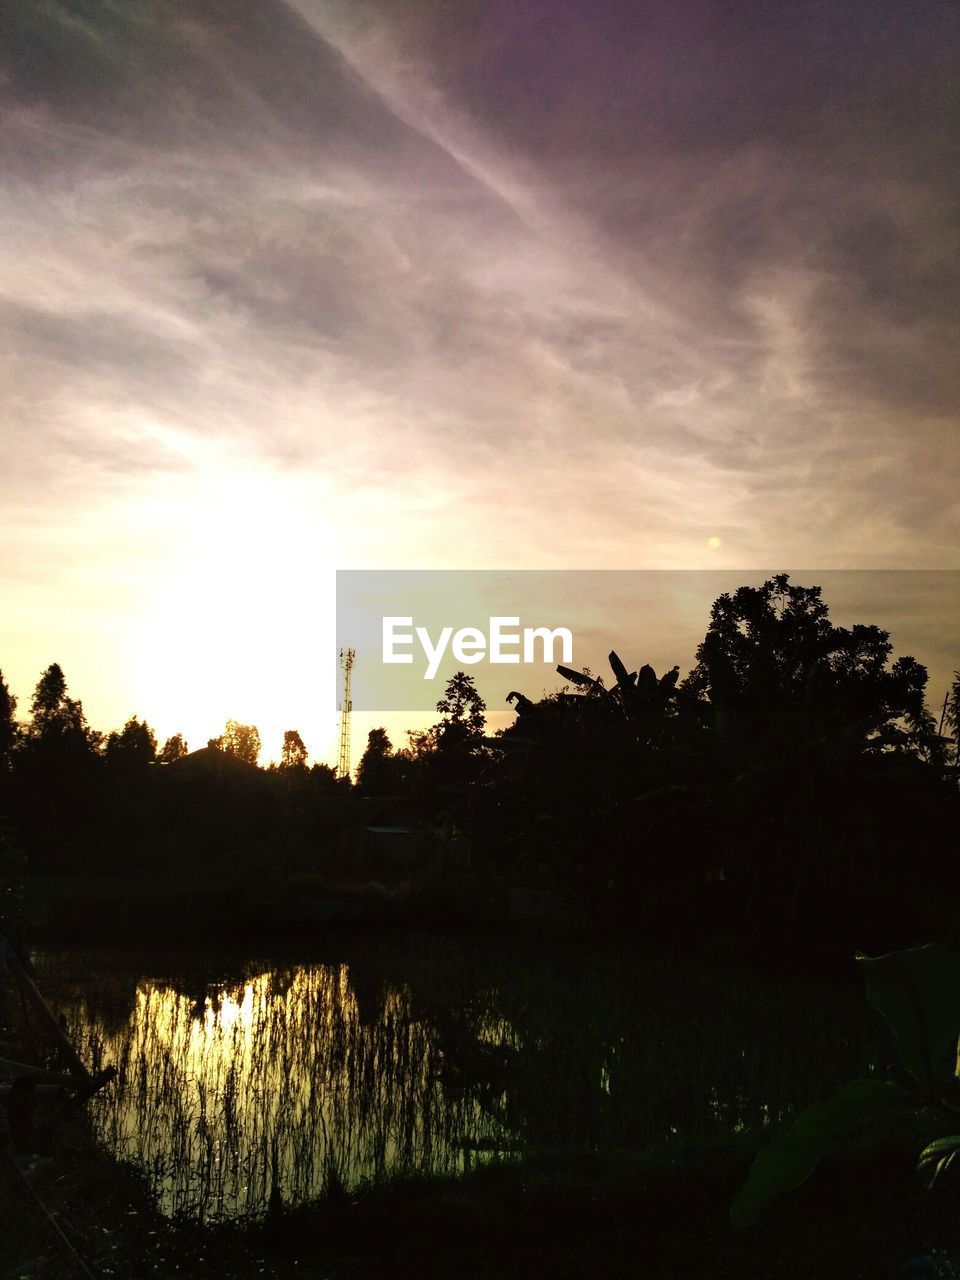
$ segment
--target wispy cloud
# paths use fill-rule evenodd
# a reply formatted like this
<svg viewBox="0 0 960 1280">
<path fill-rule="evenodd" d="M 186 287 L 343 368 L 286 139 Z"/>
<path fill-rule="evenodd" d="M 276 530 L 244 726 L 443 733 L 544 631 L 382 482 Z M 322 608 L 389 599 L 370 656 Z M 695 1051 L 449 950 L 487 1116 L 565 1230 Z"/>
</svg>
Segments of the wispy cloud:
<svg viewBox="0 0 960 1280">
<path fill-rule="evenodd" d="M 54 601 L 80 619 L 70 641 L 110 716 L 122 714 L 95 670 L 105 643 L 81 597 L 91 578 L 118 634 L 167 607 L 196 564 L 258 558 L 249 535 L 218 542 L 210 509 L 270 542 L 255 496 L 260 483 L 269 513 L 290 509 L 298 537 L 293 577 L 308 578 L 311 563 L 565 566 L 942 565 L 956 562 L 960 321 L 954 188 L 955 138 L 947 127 L 956 18 L 946 7 L 911 13 L 886 0 L 869 20 L 850 6 L 805 3 L 743 16 L 705 0 L 685 5 L 485 3 L 241 0 L 227 11 L 203 0 L 176 17 L 148 3 L 105 3 L 79 17 L 73 6 L 51 0 L 14 11 L 0 63 L 4 181 L 0 194 L 0 409 L 6 494 L 3 567 L 7 607 L 28 580 L 49 602 L 30 616 L 17 595 L 16 669 L 22 686 L 57 643 Z M 205 633 L 189 642 L 214 647 L 216 618 L 200 604 Z"/>
</svg>

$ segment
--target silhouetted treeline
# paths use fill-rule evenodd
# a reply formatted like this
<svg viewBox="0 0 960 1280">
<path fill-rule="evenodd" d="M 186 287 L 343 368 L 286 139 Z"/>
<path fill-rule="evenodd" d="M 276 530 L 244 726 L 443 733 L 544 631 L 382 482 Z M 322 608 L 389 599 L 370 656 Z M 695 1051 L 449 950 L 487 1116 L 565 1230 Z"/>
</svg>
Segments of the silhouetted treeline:
<svg viewBox="0 0 960 1280">
<path fill-rule="evenodd" d="M 92 730 L 56 664 L 41 675 L 27 717 L 17 721 L 15 702 L 0 679 L 0 848 L 9 863 L 19 849 L 34 871 L 143 873 L 199 863 L 228 879 L 255 864 L 259 874 L 281 875 L 285 867 L 320 872 L 351 848 L 350 832 L 390 824 L 420 833 L 423 843 L 470 850 L 469 892 L 520 886 L 551 891 L 587 923 L 682 935 L 697 930 L 884 940 L 901 927 L 947 928 L 960 893 L 957 853 L 960 807 L 957 736 L 960 676 L 935 720 L 925 702 L 927 671 L 911 657 L 893 657 L 889 634 L 872 625 L 834 627 L 818 588 L 796 586 L 780 574 L 758 588 L 744 588 L 716 600 L 691 673 L 630 669 L 614 651 L 607 679 L 561 667 L 568 688 L 535 703 L 515 690 L 516 722 L 493 738 L 485 735 L 485 706 L 470 677 L 458 672 L 438 705 L 439 721 L 396 751 L 382 728 L 372 730 L 353 785 L 325 766 L 307 767 L 307 749 L 296 730 L 286 732 L 281 765 L 258 768 L 258 730 L 233 721 L 202 750 L 190 753 L 178 734 L 159 749 L 150 727 L 135 718 L 106 738 Z M 267 854 L 251 865 L 241 856 L 256 847 Z"/>
<path fill-rule="evenodd" d="M 892 912 L 935 906 L 938 893 L 957 891 L 958 789 L 956 734 L 959 679 L 939 724 L 924 705 L 927 671 L 911 657 L 892 659 L 889 636 L 875 626 L 834 627 L 817 588 L 794 587 L 783 574 L 758 589 L 744 588 L 717 601 L 693 671 L 681 682 L 676 670 L 658 678 L 648 665 L 630 673 L 612 652 L 610 688 L 571 672 L 581 696 L 552 698 L 535 705 L 520 699 L 518 721 L 505 735 L 493 772 L 495 803 L 486 806 L 487 830 L 505 857 L 516 846 L 547 879 L 586 903 L 603 919 L 635 918 L 680 930 L 723 923 L 737 931 L 853 933 Z"/>
<path fill-rule="evenodd" d="M 200 750 L 190 752 L 181 734 L 174 734 L 160 749 L 150 725 L 132 716 L 121 730 L 104 735 L 90 728 L 81 703 L 71 697 L 60 665 L 52 664 L 40 677 L 26 718 L 16 720 L 16 701 L 0 678 L 0 860 L 37 872 L 155 874 L 180 866 L 229 873 L 231 856 L 279 841 L 317 846 L 339 823 L 339 800 L 349 790 L 326 765 L 306 766 L 306 751 L 296 730 L 286 733 L 282 763 L 266 771 L 256 766 L 260 737 L 255 727 L 228 720 L 223 733 Z"/>
</svg>

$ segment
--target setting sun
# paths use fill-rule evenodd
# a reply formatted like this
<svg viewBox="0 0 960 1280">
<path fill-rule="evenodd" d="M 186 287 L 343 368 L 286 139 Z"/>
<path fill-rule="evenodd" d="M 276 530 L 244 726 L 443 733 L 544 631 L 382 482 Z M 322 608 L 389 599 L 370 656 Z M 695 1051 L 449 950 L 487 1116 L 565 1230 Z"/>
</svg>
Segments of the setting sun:
<svg viewBox="0 0 960 1280">
<path fill-rule="evenodd" d="M 318 756 L 326 755 L 334 732 L 332 666 L 328 657 L 334 643 L 333 576 L 338 550 L 337 533 L 324 520 L 322 498 L 293 473 L 226 469 L 201 472 L 179 486 L 176 495 L 158 493 L 154 511 L 168 541 L 135 637 L 130 684 L 140 692 L 138 710 L 156 724 L 161 736 L 181 730 L 193 748 L 203 746 L 230 717 L 259 725 L 266 759 L 277 758 L 283 731 L 296 726 Z"/>
</svg>

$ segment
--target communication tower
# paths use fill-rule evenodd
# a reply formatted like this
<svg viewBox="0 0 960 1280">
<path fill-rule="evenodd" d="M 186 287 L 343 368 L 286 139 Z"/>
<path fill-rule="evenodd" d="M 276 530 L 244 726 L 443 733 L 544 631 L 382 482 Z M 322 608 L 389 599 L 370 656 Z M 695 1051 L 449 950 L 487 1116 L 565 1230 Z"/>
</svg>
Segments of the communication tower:
<svg viewBox="0 0 960 1280">
<path fill-rule="evenodd" d="M 339 705 L 340 715 L 340 733 L 338 767 L 337 772 L 340 778 L 350 778 L 350 714 L 352 709 L 351 690 L 351 673 L 355 658 L 355 649 L 342 647 L 339 651 L 339 663 L 343 676 L 343 696 Z"/>
</svg>

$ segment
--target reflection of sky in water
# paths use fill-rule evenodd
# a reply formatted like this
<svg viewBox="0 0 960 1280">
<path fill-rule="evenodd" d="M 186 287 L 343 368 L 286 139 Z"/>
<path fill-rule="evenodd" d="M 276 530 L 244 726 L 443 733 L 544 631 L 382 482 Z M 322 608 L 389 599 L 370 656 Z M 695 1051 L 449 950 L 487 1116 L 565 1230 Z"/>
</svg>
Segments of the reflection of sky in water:
<svg viewBox="0 0 960 1280">
<path fill-rule="evenodd" d="M 92 1108 L 97 1135 L 116 1156 L 134 1160 L 148 1171 L 164 1211 L 230 1216 L 262 1208 L 270 1191 L 274 1144 L 283 1198 L 294 1203 L 319 1194 L 331 1184 L 353 1186 L 362 1179 L 400 1170 L 451 1172 L 463 1168 L 462 1139 L 492 1137 L 498 1127 L 476 1102 L 443 1096 L 442 1060 L 435 1034 L 412 1015 L 405 993 L 386 992 L 371 1019 L 362 1018 L 345 966 L 301 968 L 291 974 L 266 973 L 198 1002 L 164 985 L 140 984 L 128 1025 L 112 1031 L 98 1019 L 95 1006 L 76 1006 L 70 1015 L 81 1043 L 121 1069 L 120 1087 L 100 1094 Z"/>
<path fill-rule="evenodd" d="M 508 943 L 398 938 L 360 944 L 350 963 L 220 968 L 208 981 L 202 954 L 145 970 L 136 955 L 63 953 L 39 958 L 42 989 L 66 1012 L 80 1052 L 94 1068 L 112 1062 L 121 1076 L 88 1104 L 95 1131 L 108 1151 L 143 1168 L 164 1212 L 210 1217 L 262 1212 L 271 1191 L 274 1163 L 288 1204 L 397 1172 L 455 1173 L 499 1147 L 649 1148 L 765 1134 L 807 1105 L 891 1056 L 887 1034 L 857 988 L 837 988 L 613 951 L 511 949 Z M 193 977 L 166 980 L 185 967 Z"/>
</svg>

